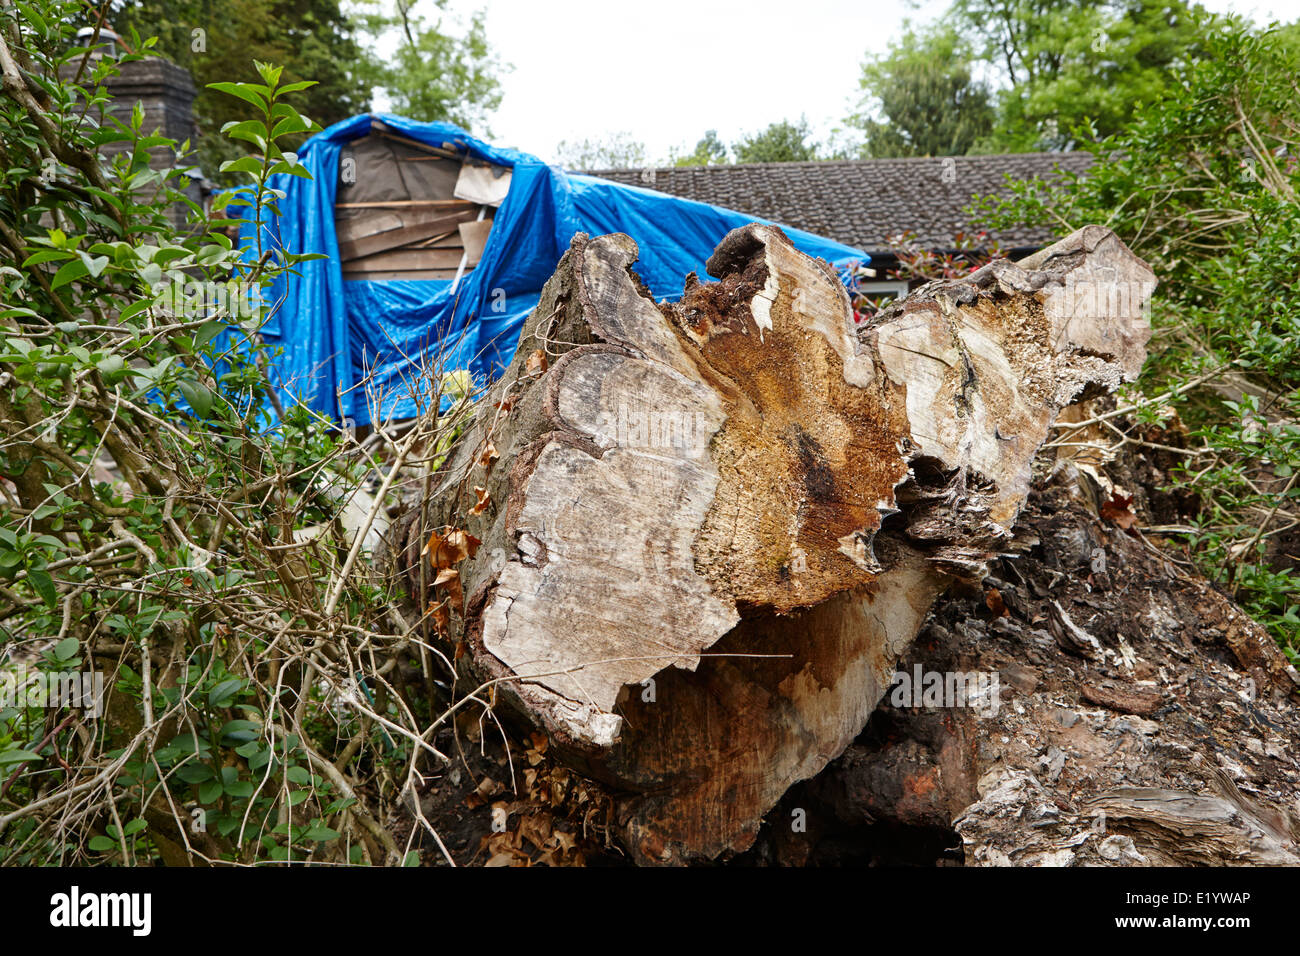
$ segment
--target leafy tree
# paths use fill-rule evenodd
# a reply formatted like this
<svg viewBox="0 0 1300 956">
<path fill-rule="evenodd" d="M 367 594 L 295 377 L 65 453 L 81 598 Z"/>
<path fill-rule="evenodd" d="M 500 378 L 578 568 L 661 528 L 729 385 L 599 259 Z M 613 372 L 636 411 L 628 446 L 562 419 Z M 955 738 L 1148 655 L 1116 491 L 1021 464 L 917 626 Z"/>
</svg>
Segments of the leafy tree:
<svg viewBox="0 0 1300 956">
<path fill-rule="evenodd" d="M 564 168 L 575 170 L 621 169 L 646 166 L 646 150 L 644 144 L 634 139 L 629 131 L 620 131 L 601 138 L 585 138 L 581 140 L 562 140 L 556 146 L 556 160 Z"/>
<path fill-rule="evenodd" d="M 672 164 L 680 167 L 691 166 L 723 165 L 731 162 L 726 145 L 719 138 L 717 130 L 706 130 L 704 137 L 697 142 L 693 152 L 682 155 L 676 155 L 672 157 Z"/>
<path fill-rule="evenodd" d="M 0 61 L 14 81 L 0 92 L 0 477 L 0 660 L 20 641 L 44 650 L 28 669 L 47 678 L 93 670 L 105 683 L 99 720 L 94 692 L 77 701 L 9 697 L 0 704 L 0 864 L 400 863 L 405 850 L 380 823 L 396 795 L 376 797 L 372 780 L 401 780 L 436 752 L 428 735 L 436 685 L 385 678 L 409 668 L 424 624 L 393 617 L 399 585 L 358 559 L 366 531 L 340 534 L 338 516 L 371 474 L 371 452 L 301 404 L 278 406 L 259 332 L 275 311 L 274 282 L 308 258 L 262 232 L 247 260 L 218 222 L 184 199 L 180 169 L 150 167 L 151 151 L 179 145 L 144 128 L 143 110 L 97 124 L 118 59 L 85 57 L 74 41 L 82 0 L 33 0 L 0 6 Z M 255 148 L 225 166 L 245 187 L 216 199 L 249 210 L 245 224 L 262 220 L 289 176 L 309 175 L 285 143 L 316 129 L 292 104 L 311 85 L 259 62 L 254 82 L 220 81 L 213 90 L 242 104 L 246 116 L 226 134 Z M 382 505 L 402 464 L 449 440 L 453 426 L 436 414 L 419 417 L 410 439 L 393 437 L 390 479 L 374 492 Z M 438 409 L 444 377 L 420 375 L 418 398 Z M 179 204 L 189 219 L 179 229 L 170 214 Z M 109 159 L 98 152 L 106 142 L 119 146 Z"/>
<path fill-rule="evenodd" d="M 874 157 L 963 155 L 992 130 L 994 114 L 988 87 L 972 78 L 971 51 L 952 25 L 943 25 L 923 32 L 907 31 L 899 42 L 893 43 L 888 54 L 865 62 L 860 86 L 865 95 L 861 110 L 847 122 L 867 134 L 863 154 Z"/>
<path fill-rule="evenodd" d="M 1198 56 L 1204 33 L 1204 11 L 1198 5 L 1179 0 L 1156 3 L 1133 0 L 957 0 L 949 14 L 950 22 L 977 43 L 977 51 L 1002 80 L 996 129 L 979 147 L 985 151 L 1065 148 L 1075 141 L 1104 137 L 1120 130 L 1139 108 L 1156 100 L 1167 90 L 1172 74 Z"/>
<path fill-rule="evenodd" d="M 808 141 L 811 134 L 806 117 L 801 117 L 797 124 L 785 121 L 771 123 L 766 129 L 740 139 L 732 147 L 739 163 L 751 163 L 810 161 L 817 159 L 817 143 Z"/>
<path fill-rule="evenodd" d="M 358 41 L 356 23 L 340 10 L 339 0 L 133 0 L 117 0 L 110 16 L 114 29 L 128 38 L 133 30 L 142 36 L 159 35 L 154 51 L 191 70 L 198 90 L 194 108 L 200 130 L 199 159 L 206 174 L 216 178 L 220 163 L 244 151 L 220 134 L 224 124 L 244 118 L 240 101 L 212 90 L 207 84 L 230 80 L 255 81 L 254 61 L 283 63 L 285 83 L 311 78 L 317 83 L 299 95 L 302 112 L 324 127 L 370 108 L 370 85 L 366 73 L 368 55 Z"/>
<path fill-rule="evenodd" d="M 1230 19 L 1205 32 L 1201 57 L 1176 67 L 1161 98 L 1139 107 L 1128 128 L 1090 147 L 1098 159 L 1087 175 L 1068 177 L 1059 186 L 1037 181 L 1018 184 L 1009 200 L 984 202 L 988 224 L 1047 223 L 1063 234 L 1093 221 L 1107 225 L 1152 266 L 1160 282 L 1153 305 L 1154 337 L 1142 384 L 1149 400 L 1130 394 L 1136 426 L 1152 426 L 1176 413 L 1192 432 L 1176 474 L 1204 503 L 1185 537 L 1205 571 L 1235 590 L 1256 617 L 1267 624 L 1294 660 L 1300 657 L 1300 604 L 1293 564 L 1274 542 L 1300 519 L 1300 285 L 1295 278 L 1300 244 L 1300 124 L 1295 113 L 1300 97 L 1300 46 L 1295 29 L 1259 31 Z M 1141 444 L 1141 431 L 1130 431 L 1124 440 Z M 1180 442 L 1177 426 L 1165 433 Z"/>
<path fill-rule="evenodd" d="M 483 11 L 475 12 L 462 36 L 445 29 L 441 18 L 448 9 L 448 0 L 435 0 L 439 19 L 431 24 L 414 12 L 418 0 L 395 0 L 392 14 L 370 8 L 381 0 L 370 0 L 360 17 L 374 47 L 382 48 L 386 42 L 396 41 L 396 52 L 381 59 L 368 58 L 362 62 L 362 74 L 371 85 L 384 91 L 394 112 L 422 121 L 449 121 L 469 130 L 486 132 L 487 117 L 499 105 L 502 95 L 499 74 L 506 68 L 489 48 Z"/>
</svg>

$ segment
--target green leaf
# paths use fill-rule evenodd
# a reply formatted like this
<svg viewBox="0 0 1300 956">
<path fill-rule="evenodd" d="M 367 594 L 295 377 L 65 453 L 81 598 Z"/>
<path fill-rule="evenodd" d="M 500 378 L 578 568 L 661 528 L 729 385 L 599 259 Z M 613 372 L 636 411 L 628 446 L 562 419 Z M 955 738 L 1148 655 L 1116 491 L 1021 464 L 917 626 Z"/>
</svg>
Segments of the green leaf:
<svg viewBox="0 0 1300 956">
<path fill-rule="evenodd" d="M 22 749 L 13 749 L 4 752 L 0 752 L 0 766 L 1 766 L 41 759 L 39 755 L 31 751 Z"/>
<path fill-rule="evenodd" d="M 110 380 L 119 375 L 125 370 L 126 366 L 125 360 L 119 355 L 115 354 L 109 354 L 95 363 L 95 366 L 104 377 Z"/>
<path fill-rule="evenodd" d="M 52 577 L 46 570 L 28 570 L 27 580 L 52 610 L 57 604 L 57 591 Z"/>
<path fill-rule="evenodd" d="M 74 637 L 68 637 L 61 641 L 53 648 L 52 652 L 54 657 L 60 660 L 71 660 L 79 649 L 80 645 L 78 639 Z"/>
<path fill-rule="evenodd" d="M 94 277 L 99 277 L 110 261 L 108 256 L 91 257 L 85 253 L 81 253 L 81 260 L 85 264 L 90 275 Z"/>
<path fill-rule="evenodd" d="M 203 383 L 193 380 L 182 380 L 179 384 L 180 389 L 186 400 L 197 416 L 201 418 L 207 418 L 210 414 L 214 399 L 211 391 Z"/>
<path fill-rule="evenodd" d="M 236 678 L 232 678 L 221 682 L 211 689 L 208 696 L 209 705 L 215 707 L 226 707 L 233 700 L 234 696 L 243 686 L 243 680 Z"/>
<path fill-rule="evenodd" d="M 176 776 L 184 782 L 192 784 L 200 784 L 212 779 L 214 775 L 211 767 L 205 763 L 191 762 L 179 768 L 176 772 Z"/>
<path fill-rule="evenodd" d="M 221 320 L 211 320 L 203 325 L 195 334 L 193 346 L 196 351 L 201 349 L 219 333 L 227 327 L 227 323 Z"/>
<path fill-rule="evenodd" d="M 69 259 L 73 257 L 74 253 L 65 250 L 55 249 L 43 250 L 33 254 L 23 261 L 22 265 L 24 268 L 49 261 Z"/>
<path fill-rule="evenodd" d="M 88 844 L 90 850 L 97 852 L 103 852 L 110 851 L 118 847 L 118 843 L 107 836 L 98 835 L 91 838 Z"/>
<path fill-rule="evenodd" d="M 253 105 L 262 111 L 266 111 L 268 103 L 267 99 L 250 84 L 228 82 L 208 83 L 208 88 L 240 98 Z"/>
<path fill-rule="evenodd" d="M 209 804 L 213 803 L 219 799 L 223 792 L 223 785 L 221 781 L 217 780 L 212 780 L 201 784 L 198 791 L 199 801 L 203 804 Z"/>
<path fill-rule="evenodd" d="M 51 289 L 57 289 L 87 274 L 88 270 L 87 266 L 81 259 L 75 259 L 64 264 L 56 273 L 51 283 Z"/>
</svg>

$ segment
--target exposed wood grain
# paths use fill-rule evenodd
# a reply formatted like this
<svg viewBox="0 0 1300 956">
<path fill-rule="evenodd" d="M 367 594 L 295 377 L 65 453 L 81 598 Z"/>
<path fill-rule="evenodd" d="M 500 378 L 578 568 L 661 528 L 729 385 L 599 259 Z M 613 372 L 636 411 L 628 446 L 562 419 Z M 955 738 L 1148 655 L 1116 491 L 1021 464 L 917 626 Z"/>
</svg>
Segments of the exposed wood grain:
<svg viewBox="0 0 1300 956">
<path fill-rule="evenodd" d="M 623 792 L 619 817 L 630 852 L 643 862 L 672 863 L 745 849 L 765 814 L 792 783 L 815 774 L 860 731 L 933 601 L 956 576 L 973 576 L 1008 534 L 1029 486 L 1030 463 L 1060 408 L 1088 389 L 1112 389 L 1139 369 L 1148 330 L 1140 309 L 1104 308 L 1085 329 L 1054 296 L 1080 276 L 1149 284 L 1150 271 L 1105 230 L 1090 227 L 1036 258 L 1032 269 L 1002 262 L 961 282 L 927 287 L 864 329 L 855 329 L 847 295 L 832 269 L 797 252 L 779 228 L 754 225 L 729 233 L 707 265 L 717 284 L 688 279 L 681 302 L 659 307 L 630 270 L 638 251 L 628 236 L 576 237 L 524 328 L 515 359 L 460 440 L 430 501 L 427 529 L 410 523 L 404 560 L 418 590 L 418 546 L 431 530 L 460 521 L 484 546 L 457 568 L 467 602 L 451 619 L 448 639 L 462 644 L 461 664 L 476 676 L 502 678 L 499 700 L 548 732 L 557 753 Z M 492 506 L 466 518 L 474 486 L 485 489 Z"/>
</svg>

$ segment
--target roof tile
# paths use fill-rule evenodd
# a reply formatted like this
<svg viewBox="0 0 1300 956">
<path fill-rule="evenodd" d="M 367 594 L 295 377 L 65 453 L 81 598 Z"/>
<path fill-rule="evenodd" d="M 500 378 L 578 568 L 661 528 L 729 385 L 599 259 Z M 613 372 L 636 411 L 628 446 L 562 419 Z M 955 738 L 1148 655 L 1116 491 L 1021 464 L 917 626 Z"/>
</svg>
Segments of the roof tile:
<svg viewBox="0 0 1300 956">
<path fill-rule="evenodd" d="M 906 231 L 915 232 L 922 243 L 936 249 L 952 249 L 956 234 L 979 231 L 963 210 L 975 196 L 1006 193 L 1006 179 L 1050 178 L 1062 172 L 1085 173 L 1094 159 L 1089 152 L 1064 152 L 921 158 L 885 159 L 600 170 L 588 174 L 737 210 L 830 238 L 875 253 L 889 250 L 888 237 Z M 1051 238 L 1049 229 L 1023 227 L 991 231 L 991 237 L 1006 249 L 1041 245 Z"/>
</svg>

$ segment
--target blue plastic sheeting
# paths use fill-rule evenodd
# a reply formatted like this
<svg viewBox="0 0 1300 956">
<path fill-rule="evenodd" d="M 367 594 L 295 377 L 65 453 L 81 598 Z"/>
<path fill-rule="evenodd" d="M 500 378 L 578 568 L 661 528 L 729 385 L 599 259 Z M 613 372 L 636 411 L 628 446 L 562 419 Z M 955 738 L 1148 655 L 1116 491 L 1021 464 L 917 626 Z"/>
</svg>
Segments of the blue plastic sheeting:
<svg viewBox="0 0 1300 956">
<path fill-rule="evenodd" d="M 280 175 L 270 185 L 285 192 L 278 217 L 264 224 L 260 242 L 295 252 L 329 256 L 299 264 L 298 275 L 286 275 L 269 294 L 282 304 L 261 332 L 269 345 L 283 349 L 271 368 L 286 406 L 296 400 L 334 419 L 369 424 L 375 396 L 383 419 L 410 417 L 417 410 L 407 382 L 419 383 L 421 367 L 468 368 L 480 383 L 497 375 L 511 359 L 523 323 L 575 233 L 627 233 L 641 248 L 636 270 L 656 299 L 679 298 L 688 272 L 704 275 L 704 263 L 728 230 L 761 219 L 727 209 L 563 171 L 527 154 L 491 146 L 451 124 L 417 122 L 391 114 L 364 114 L 339 123 L 310 138 L 297 156 L 313 179 Z M 513 169 L 509 193 L 497 212 L 480 263 L 463 277 L 454 295 L 449 281 L 344 281 L 333 223 L 341 146 L 370 132 L 373 118 L 411 139 L 434 145 L 452 141 L 475 158 Z M 866 252 L 798 230 L 784 229 L 798 249 L 842 267 L 869 260 Z M 259 250 L 256 225 L 246 222 L 240 233 L 246 257 Z M 232 202 L 231 216 L 242 215 Z"/>
</svg>

